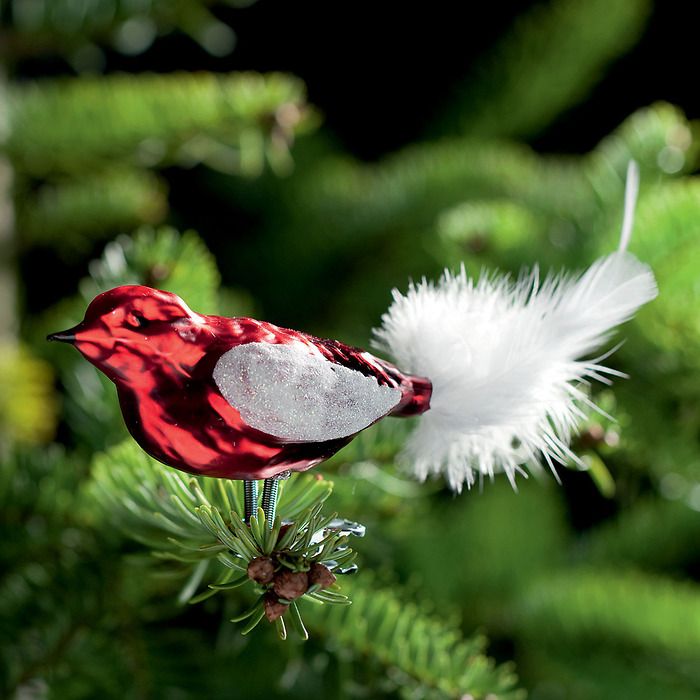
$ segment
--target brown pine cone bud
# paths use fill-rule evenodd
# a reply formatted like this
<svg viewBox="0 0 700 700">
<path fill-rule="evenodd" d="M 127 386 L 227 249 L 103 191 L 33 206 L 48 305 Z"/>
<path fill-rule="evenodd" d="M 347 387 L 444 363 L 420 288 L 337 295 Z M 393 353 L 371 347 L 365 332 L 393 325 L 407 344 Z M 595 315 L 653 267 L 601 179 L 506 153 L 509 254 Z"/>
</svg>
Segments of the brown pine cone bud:
<svg viewBox="0 0 700 700">
<path fill-rule="evenodd" d="M 258 557 L 252 560 L 251 560 L 247 568 L 247 573 L 250 579 L 260 584 L 264 585 L 269 583 L 273 580 L 275 567 L 274 562 L 268 557 Z"/>
<path fill-rule="evenodd" d="M 318 585 L 325 589 L 337 581 L 335 576 L 325 565 L 318 563 L 313 563 L 308 573 L 309 585 Z"/>
<path fill-rule="evenodd" d="M 271 593 L 266 594 L 264 601 L 264 609 L 265 615 L 269 622 L 273 622 L 284 614 L 288 608 L 288 606 L 283 604 L 278 601 L 277 596 L 270 592 Z"/>
<path fill-rule="evenodd" d="M 304 594 L 309 586 L 307 572 L 294 572 L 287 570 L 282 570 L 275 575 L 274 580 L 274 591 L 278 596 L 287 600 L 292 600 L 298 598 Z"/>
</svg>

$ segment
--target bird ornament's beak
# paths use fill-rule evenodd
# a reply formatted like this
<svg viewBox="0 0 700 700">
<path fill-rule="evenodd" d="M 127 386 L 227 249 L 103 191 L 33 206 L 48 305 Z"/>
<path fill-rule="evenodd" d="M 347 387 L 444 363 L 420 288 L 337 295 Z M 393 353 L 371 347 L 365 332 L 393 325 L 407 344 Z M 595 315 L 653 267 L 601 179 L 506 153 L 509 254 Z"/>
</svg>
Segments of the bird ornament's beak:
<svg viewBox="0 0 700 700">
<path fill-rule="evenodd" d="M 60 342 L 73 343 L 76 341 L 77 334 L 82 328 L 81 323 L 72 328 L 47 335 L 47 340 Z"/>
</svg>

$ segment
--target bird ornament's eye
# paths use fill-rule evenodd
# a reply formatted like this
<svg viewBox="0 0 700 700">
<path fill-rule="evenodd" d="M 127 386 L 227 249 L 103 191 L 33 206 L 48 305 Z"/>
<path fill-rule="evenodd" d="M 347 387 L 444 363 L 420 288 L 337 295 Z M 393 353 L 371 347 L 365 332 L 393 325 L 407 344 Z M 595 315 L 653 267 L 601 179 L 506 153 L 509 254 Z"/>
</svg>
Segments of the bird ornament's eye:
<svg viewBox="0 0 700 700">
<path fill-rule="evenodd" d="M 143 316 L 139 314 L 131 312 L 127 315 L 126 320 L 126 324 L 133 329 L 142 330 L 150 324 L 150 321 Z"/>
</svg>

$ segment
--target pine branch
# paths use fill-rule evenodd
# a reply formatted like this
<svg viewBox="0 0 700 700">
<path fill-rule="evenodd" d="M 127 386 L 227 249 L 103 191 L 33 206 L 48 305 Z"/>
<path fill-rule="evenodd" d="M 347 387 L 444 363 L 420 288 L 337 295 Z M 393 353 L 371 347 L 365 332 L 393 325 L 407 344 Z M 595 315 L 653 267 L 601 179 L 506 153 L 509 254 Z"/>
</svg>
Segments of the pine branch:
<svg viewBox="0 0 700 700">
<path fill-rule="evenodd" d="M 525 147 L 508 143 L 455 139 L 410 146 L 376 164 L 361 164 L 347 159 L 327 158 L 293 179 L 287 188 L 284 220 L 303 221 L 312 243 L 304 248 L 316 251 L 313 237 L 333 231 L 334 246 L 357 245 L 371 237 L 397 231 L 413 233 L 434 225 L 436 219 L 447 209 L 468 201 L 506 200 L 513 205 L 526 208 L 532 216 L 558 218 L 587 226 L 611 209 L 618 211 L 628 162 L 633 159 L 639 163 L 644 182 L 669 175 L 658 164 L 659 151 L 672 146 L 680 161 L 679 172 L 692 168 L 697 154 L 697 144 L 693 141 L 687 120 L 677 109 L 661 104 L 634 114 L 582 161 L 557 157 L 540 157 Z"/>
<path fill-rule="evenodd" d="M 700 515 L 686 503 L 648 498 L 637 503 L 632 507 L 622 512 L 615 520 L 605 523 L 583 538 L 580 549 L 580 556 L 588 563 L 607 565 L 632 565 L 651 569 L 676 568 L 697 560 L 697 543 L 700 539 Z"/>
<path fill-rule="evenodd" d="M 608 64 L 628 51 L 641 36 L 651 9 L 649 0 L 552 0 L 548 5 L 537 5 L 526 15 L 518 19 L 512 29 L 477 66 L 471 79 L 453 98 L 448 114 L 441 125 L 471 136 L 488 137 L 528 137 L 540 133 L 562 112 L 581 101 L 598 81 Z"/>
<path fill-rule="evenodd" d="M 148 167 L 170 163 L 192 165 L 202 162 L 224 171 L 255 175 L 261 171 L 266 159 L 279 170 L 289 166 L 288 147 L 296 132 L 310 122 L 302 82 L 285 75 L 245 73 L 228 75 L 175 73 L 168 75 L 115 75 L 107 77 L 49 81 L 14 87 L 9 91 L 9 133 L 4 147 L 18 170 L 40 176 L 53 172 L 77 172 L 117 161 Z"/>
<path fill-rule="evenodd" d="M 335 157 L 318 158 L 268 194 L 282 204 L 273 212 L 264 209 L 267 259 L 265 270 L 255 266 L 256 282 L 265 274 L 261 287 L 263 305 L 282 314 L 298 314 L 298 308 L 307 309 L 310 317 L 326 313 L 365 329 L 381 312 L 387 301 L 380 301 L 387 290 L 411 276 L 438 275 L 444 265 L 452 262 L 435 244 L 436 226 L 444 212 L 462 204 L 506 201 L 528 212 L 559 245 L 545 247 L 553 264 L 579 267 L 599 254 L 605 240 L 605 254 L 618 245 L 607 237 L 610 230 L 619 236 L 626 165 L 631 158 L 639 162 L 643 186 L 673 177 L 694 165 L 696 150 L 689 125 L 681 113 L 665 105 L 658 105 L 635 114 L 588 156 L 573 158 L 539 156 L 528 149 L 514 144 L 456 139 L 413 145 L 377 163 L 365 164 Z M 666 173 L 659 165 L 657 156 L 677 135 L 686 135 L 678 141 L 684 166 L 677 174 Z M 328 300 L 311 293 L 311 289 L 331 282 L 327 271 L 341 265 L 344 277 L 333 276 L 338 299 L 330 310 Z M 251 270 L 259 252 L 260 240 L 238 253 L 249 261 Z M 285 278 L 285 295 L 281 299 L 274 284 Z M 304 277 L 288 275 L 289 269 L 305 269 Z M 548 259 L 528 251 L 528 261 Z M 303 236 L 305 246 L 291 245 Z M 393 265 L 384 264 L 389 255 Z M 517 268 L 527 261 L 517 260 Z"/>
<path fill-rule="evenodd" d="M 527 636 L 561 643 L 565 640 L 599 644 L 606 643 L 689 659 L 697 658 L 700 653 L 700 591 L 694 585 L 634 572 L 582 568 L 563 571 L 536 581 L 520 598 L 515 611 L 521 632 Z"/>
<path fill-rule="evenodd" d="M 32 684 L 51 685 L 58 670 L 65 669 L 66 658 L 80 641 L 91 634 L 92 625 L 105 625 L 104 607 L 101 593 L 104 580 L 115 581 L 105 541 L 98 547 L 93 535 L 80 519 L 76 503 L 79 482 L 85 468 L 80 459 L 68 456 L 55 445 L 48 448 L 15 449 L 3 455 L 0 467 L 0 537 L 4 544 L 0 551 L 0 625 L 3 637 L 13 642 L 0 645 L 0 695 L 11 698 L 31 690 Z M 78 665 L 73 676 L 85 678 Z M 121 651 L 113 649 L 113 662 Z"/>
<path fill-rule="evenodd" d="M 433 222 L 436 215 L 447 207 L 472 199 L 502 198 L 526 204 L 536 210 L 570 212 L 584 185 L 570 163 L 562 159 L 542 160 L 525 146 L 499 142 L 485 142 L 463 138 L 412 145 L 376 164 L 361 164 L 348 159 L 328 158 L 292 182 L 288 203 L 296 202 L 296 215 L 315 222 L 324 219 L 331 223 L 325 228 L 334 231 L 337 245 L 351 233 L 410 227 L 414 230 Z"/>
<path fill-rule="evenodd" d="M 244 623 L 242 634 L 248 634 L 265 616 L 276 625 L 281 638 L 288 636 L 283 615 L 298 635 L 306 640 L 307 634 L 297 605 L 303 600 L 339 605 L 349 604 L 347 597 L 339 592 L 333 571 L 341 573 L 353 564 L 354 554 L 347 544 L 348 532 L 343 522 L 336 524 L 335 515 L 325 518 L 320 509 L 332 490 L 332 483 L 316 479 L 313 475 L 295 473 L 281 485 L 277 519 L 268 524 L 261 509 L 247 524 L 243 522 L 243 485 L 241 481 L 207 478 L 190 478 L 158 463 L 129 441 L 96 458 L 89 493 L 93 502 L 120 530 L 148 547 L 162 560 L 178 562 L 189 570 L 189 577 L 180 594 L 179 602 L 200 602 L 218 593 L 246 586 L 257 596 L 253 605 L 231 621 Z"/>
<path fill-rule="evenodd" d="M 119 285 L 130 284 L 140 284 L 163 287 L 185 298 L 194 309 L 209 313 L 217 309 L 220 277 L 215 258 L 194 231 L 179 232 L 168 226 L 155 227 L 142 226 L 131 236 L 122 235 L 106 245 L 103 254 L 89 264 L 90 275 L 79 282 L 79 296 L 59 303 L 42 318 L 37 332 L 38 336 L 44 335 L 56 327 L 66 327 L 79 321 L 87 304 L 98 294 Z"/>
<path fill-rule="evenodd" d="M 700 355 L 700 336 L 696 322 L 697 306 L 694 295 L 687 293 L 695 284 L 700 257 L 700 178 L 685 178 L 675 182 L 659 184 L 641 198 L 635 220 L 635 232 L 632 245 L 636 254 L 651 265 L 662 291 L 657 300 L 642 311 L 635 325 L 639 333 L 657 354 L 655 365 L 661 360 L 667 372 L 675 372 L 680 379 L 669 387 L 675 395 L 696 396 L 699 386 L 694 373 L 687 370 L 697 368 Z M 631 407 L 636 412 L 653 411 L 653 407 Z M 600 242 L 606 246 L 613 235 L 608 235 Z"/>
<path fill-rule="evenodd" d="M 614 388 L 619 409 L 615 412 L 624 427 L 621 436 L 620 453 L 634 471 L 643 471 L 651 476 L 659 492 L 668 498 L 693 503 L 693 487 L 700 479 L 700 464 L 697 458 L 699 444 L 697 434 L 700 424 L 696 413 L 688 408 L 694 405 L 699 385 L 695 370 L 677 362 L 671 352 L 653 348 L 653 353 L 645 352 L 645 342 L 636 342 L 634 353 L 626 352 L 626 358 L 634 357 L 638 363 L 632 365 L 635 386 L 624 381 Z M 648 400 L 640 401 L 639 396 L 645 396 Z"/>
<path fill-rule="evenodd" d="M 141 228 L 130 237 L 122 236 L 106 246 L 102 258 L 90 264 L 90 278 L 83 281 L 80 286 L 83 303 L 88 303 L 98 293 L 123 284 L 144 284 L 150 286 L 163 287 L 182 296 L 193 309 L 208 313 L 215 313 L 218 306 L 217 292 L 221 280 L 215 258 L 195 232 L 191 230 L 181 233 L 168 226 L 154 228 L 145 226 Z"/>
<path fill-rule="evenodd" d="M 417 696 L 424 697 L 426 693 L 439 691 L 427 697 L 452 698 L 469 697 L 502 699 L 523 697 L 515 687 L 516 679 L 510 666 L 495 666 L 493 660 L 484 655 L 485 640 L 480 636 L 463 638 L 458 626 L 426 612 L 417 605 L 406 600 L 408 594 L 399 587 L 383 587 L 364 574 L 346 585 L 352 594 L 353 606 L 311 610 L 305 613 L 314 627 L 343 646 L 378 659 L 385 665 L 396 667 L 402 672 L 401 683 L 408 686 L 403 690 L 418 689 Z"/>
<path fill-rule="evenodd" d="M 479 624 L 486 620 L 491 627 L 502 623 L 508 601 L 534 580 L 565 562 L 570 536 L 557 485 L 531 481 L 522 484 L 516 496 L 505 479 L 497 480 L 479 493 L 469 494 L 469 500 L 435 501 L 417 516 L 409 510 L 404 519 L 397 513 L 386 526 L 391 537 L 391 547 L 399 570 L 416 577 L 437 604 L 460 605 L 469 624 Z M 458 556 L 462 563 L 446 572 L 447 562 L 453 561 Z M 528 523 L 527 527 L 514 527 L 513 523 Z"/>
<path fill-rule="evenodd" d="M 81 177 L 44 185 L 34 196 L 28 195 L 20 199 L 17 228 L 23 245 L 49 244 L 63 253 L 72 255 L 89 250 L 95 239 L 112 233 L 123 233 L 143 224 L 156 224 L 163 220 L 167 210 L 166 187 L 161 179 L 146 171 L 122 168 L 92 173 L 89 178 Z"/>
<path fill-rule="evenodd" d="M 230 52 L 235 44 L 235 34 L 228 26 L 217 20 L 207 7 L 216 4 L 214 0 L 151 0 L 143 5 L 125 0 L 86 0 L 80 5 L 55 0 L 35 2 L 29 6 L 22 0 L 8 0 L 7 5 L 13 21 L 12 31 L 6 30 L 0 34 L 0 55 L 7 59 L 39 55 L 58 52 L 69 55 L 80 66 L 80 62 L 73 54 L 90 41 L 110 45 L 126 54 L 137 54 L 147 50 L 157 36 L 177 28 L 192 36 L 204 49 L 217 56 L 225 55 Z"/>
<path fill-rule="evenodd" d="M 14 544 L 21 549 L 23 539 L 32 539 L 32 534 L 21 528 L 27 514 L 36 513 L 40 515 L 43 527 L 50 527 L 56 519 L 64 518 L 72 506 L 76 487 L 85 470 L 80 458 L 69 458 L 60 446 L 53 444 L 48 446 L 25 445 L 21 446 L 15 445 L 2 455 L 0 474 L 0 509 L 2 526 L 16 531 L 15 540 L 6 540 L 6 547 L 0 551 L 0 557 L 7 555 Z"/>
<path fill-rule="evenodd" d="M 640 166 L 642 191 L 651 184 L 655 185 L 654 190 L 665 181 L 693 171 L 697 165 L 700 152 L 700 141 L 697 137 L 696 130 L 680 110 L 666 103 L 660 102 L 632 114 L 611 134 L 600 142 L 584 161 L 584 173 L 601 210 L 608 210 L 619 205 L 623 198 L 626 169 L 630 160 L 635 160 Z M 619 219 L 609 227 L 609 238 L 605 239 L 605 251 L 609 251 L 609 242 L 616 241 L 619 234 Z M 643 238 L 636 229 L 634 240 L 636 246 Z M 639 225 L 639 219 L 635 219 L 635 230 Z"/>
<path fill-rule="evenodd" d="M 697 675 L 694 679 L 677 667 L 669 668 L 652 655 L 626 654 L 615 654 L 606 649 L 604 653 L 589 647 L 572 649 L 556 643 L 550 646 L 541 648 L 529 643 L 524 651 L 523 666 L 536 670 L 538 678 L 537 687 L 558 687 L 571 696 L 588 700 L 647 700 L 695 700 L 700 690 Z"/>
</svg>

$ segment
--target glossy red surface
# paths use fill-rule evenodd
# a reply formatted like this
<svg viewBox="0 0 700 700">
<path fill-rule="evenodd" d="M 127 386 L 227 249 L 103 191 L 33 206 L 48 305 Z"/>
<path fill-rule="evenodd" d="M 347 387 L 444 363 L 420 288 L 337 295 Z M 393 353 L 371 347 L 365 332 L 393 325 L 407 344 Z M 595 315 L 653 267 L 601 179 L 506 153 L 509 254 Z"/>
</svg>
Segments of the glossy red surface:
<svg viewBox="0 0 700 700">
<path fill-rule="evenodd" d="M 378 383 L 401 389 L 401 400 L 390 414 L 400 416 L 416 415 L 428 409 L 432 387 L 429 380 L 404 374 L 394 366 L 362 350 L 248 318 L 229 318 L 196 314 L 176 295 L 142 286 L 123 286 L 97 296 L 87 309 L 84 321 L 60 336 L 72 336 L 77 349 L 116 384 L 122 412 L 129 431 L 143 449 L 161 462 L 189 473 L 237 479 L 263 479 L 287 470 L 303 471 L 328 458 L 349 442 L 355 435 L 324 442 L 289 442 L 256 430 L 245 423 L 236 409 L 222 396 L 213 379 L 213 370 L 221 355 L 236 345 L 252 342 L 277 343 L 303 342 L 314 346 L 330 361 L 375 378 Z"/>
</svg>

